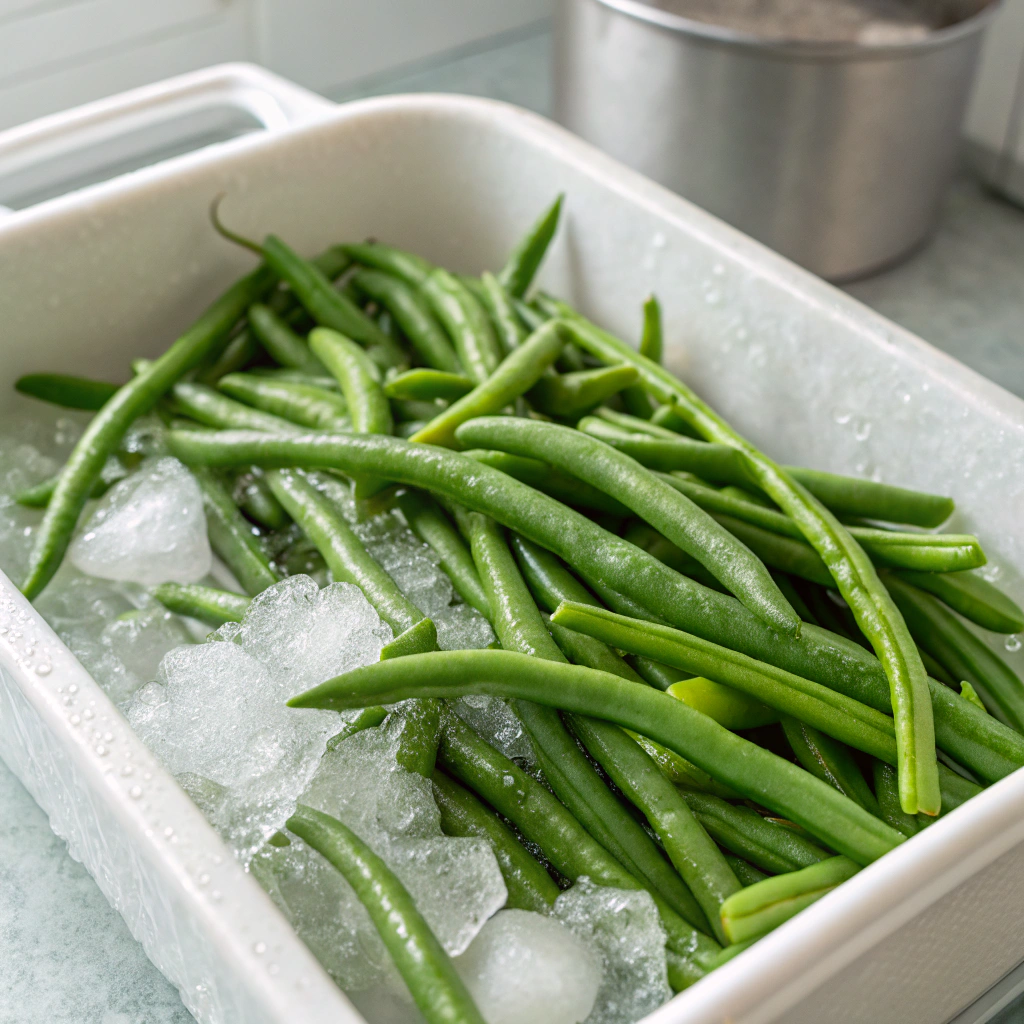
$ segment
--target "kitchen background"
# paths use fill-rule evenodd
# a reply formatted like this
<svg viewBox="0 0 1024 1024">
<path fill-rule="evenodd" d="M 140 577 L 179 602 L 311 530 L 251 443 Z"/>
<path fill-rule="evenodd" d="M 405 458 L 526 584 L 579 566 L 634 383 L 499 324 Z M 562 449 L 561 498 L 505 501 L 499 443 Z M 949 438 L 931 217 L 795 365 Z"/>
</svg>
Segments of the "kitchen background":
<svg viewBox="0 0 1024 1024">
<path fill-rule="evenodd" d="M 0 0 L 0 129 L 138 85 L 222 61 L 252 60 L 336 100 L 403 91 L 463 92 L 509 101 L 544 114 L 551 114 L 552 0 L 174 0 Z M 1024 372 L 1021 288 L 1024 265 L 1024 212 L 991 191 L 976 171 L 1024 199 L 1024 0 L 1008 0 L 985 44 L 983 68 L 968 115 L 965 158 L 930 244 L 894 269 L 847 286 L 847 291 L 1022 397 Z M 0 1024 L 184 1024 L 192 1020 L 172 987 L 157 973 L 81 866 L 72 862 L 37 806 L 0 763 Z M 1024 1020 L 1024 1010 L 1010 1006 L 994 1020 Z"/>
</svg>

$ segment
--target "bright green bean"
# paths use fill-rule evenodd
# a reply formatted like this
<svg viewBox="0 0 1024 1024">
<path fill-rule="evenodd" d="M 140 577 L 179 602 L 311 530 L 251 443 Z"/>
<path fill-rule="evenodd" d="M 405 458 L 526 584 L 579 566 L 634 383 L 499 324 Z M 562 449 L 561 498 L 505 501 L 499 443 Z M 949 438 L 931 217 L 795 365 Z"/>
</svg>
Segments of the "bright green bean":
<svg viewBox="0 0 1024 1024">
<path fill-rule="evenodd" d="M 527 394 L 529 401 L 540 411 L 550 416 L 571 420 L 590 412 L 596 405 L 635 383 L 638 375 L 633 367 L 615 366 L 592 369 L 562 374 L 544 375 Z"/>
<path fill-rule="evenodd" d="M 731 854 L 725 854 L 725 859 L 743 887 L 747 887 L 765 879 L 768 875 L 741 858 Z"/>
<path fill-rule="evenodd" d="M 273 273 L 263 266 L 234 285 L 210 306 L 188 330 L 143 372 L 121 387 L 92 420 L 77 443 L 65 466 L 37 533 L 22 591 L 29 600 L 34 599 L 48 583 L 61 563 L 82 510 L 109 456 L 115 451 L 127 429 L 136 418 L 148 411 L 167 390 L 185 373 L 219 350 L 227 341 L 228 334 L 250 303 L 262 295 L 273 283 Z"/>
<path fill-rule="evenodd" d="M 421 285 L 434 268 L 427 260 L 415 254 L 378 243 L 348 244 L 342 247 L 349 257 L 359 263 L 388 273 L 411 285 Z"/>
<path fill-rule="evenodd" d="M 272 380 L 303 384 L 338 393 L 340 389 L 336 380 L 327 374 L 326 369 L 321 369 L 315 373 L 284 367 L 252 366 L 245 371 L 250 375 Z"/>
<path fill-rule="evenodd" d="M 500 282 L 512 297 L 521 298 L 529 288 L 545 255 L 557 229 L 564 197 L 561 193 L 554 202 L 531 227 L 527 233 L 517 244 L 509 255 L 504 266 L 497 276 Z"/>
<path fill-rule="evenodd" d="M 73 376 L 43 373 L 22 376 L 16 380 L 14 386 L 16 391 L 31 397 L 66 408 L 94 411 L 98 411 L 119 389 L 120 385 Z"/>
<path fill-rule="evenodd" d="M 31 487 L 16 492 L 13 497 L 15 502 L 25 507 L 36 508 L 46 508 L 49 504 L 59 481 L 62 471 Z M 96 479 L 89 493 L 88 497 L 92 499 L 98 498 L 105 494 L 111 485 L 101 476 Z"/>
<path fill-rule="evenodd" d="M 454 275 L 436 267 L 421 284 L 421 291 L 434 313 L 444 326 L 453 344 L 463 371 L 478 384 L 486 380 L 501 362 L 501 353 L 487 314 L 473 294 Z"/>
<path fill-rule="evenodd" d="M 322 855 L 345 877 L 368 912 L 420 1012 L 429 1024 L 484 1024 L 484 1020 L 449 958 L 418 910 L 405 888 L 384 862 L 350 829 L 335 818 L 300 804 L 285 826 Z"/>
<path fill-rule="evenodd" d="M 965 680 L 960 683 L 960 692 L 963 697 L 987 713 L 987 709 L 974 687 L 967 681 Z"/>
<path fill-rule="evenodd" d="M 384 384 L 384 391 L 388 398 L 427 401 L 433 401 L 437 399 L 452 401 L 460 398 L 472 391 L 476 385 L 472 380 L 459 373 L 430 369 L 417 368 L 398 375 Z"/>
<path fill-rule="evenodd" d="M 378 270 L 361 270 L 353 277 L 353 283 L 358 290 L 382 305 L 392 316 L 425 364 L 437 370 L 455 374 L 460 370 L 459 362 L 451 343 L 425 300 L 416 289 L 400 278 Z"/>
<path fill-rule="evenodd" d="M 234 487 L 234 499 L 241 509 L 253 520 L 270 530 L 280 530 L 286 528 L 291 521 L 285 510 L 273 495 L 263 476 L 262 471 L 253 466 L 252 471 L 236 476 Z"/>
<path fill-rule="evenodd" d="M 198 584 L 163 583 L 152 587 L 150 593 L 169 610 L 179 615 L 190 617 L 216 628 L 227 622 L 241 622 L 251 600 L 241 595 Z"/>
<path fill-rule="evenodd" d="M 529 333 L 515 309 L 511 298 L 502 285 L 493 274 L 484 271 L 480 280 L 481 287 L 478 297 L 489 315 L 500 345 L 506 355 L 512 351 L 525 341 Z"/>
<path fill-rule="evenodd" d="M 642 356 L 656 363 L 662 363 L 663 347 L 663 338 L 662 317 L 660 304 L 654 295 L 650 295 L 645 301 L 643 307 L 643 329 L 639 346 L 639 351 Z"/>
<path fill-rule="evenodd" d="M 892 827 L 909 838 L 916 834 L 934 820 L 924 815 L 907 815 L 902 809 L 899 802 L 897 776 L 893 767 L 876 759 L 873 762 L 873 776 L 880 817 Z"/>
<path fill-rule="evenodd" d="M 471 792 L 442 772 L 435 770 L 432 776 L 434 798 L 440 813 L 442 831 L 451 836 L 487 839 L 493 849 L 508 890 L 506 907 L 530 910 L 542 913 L 549 912 L 559 894 L 559 889 L 543 866 L 527 851 L 508 827 Z"/>
<path fill-rule="evenodd" d="M 860 866 L 846 857 L 834 857 L 796 872 L 775 876 L 745 888 L 728 899 L 722 906 L 721 917 L 724 930 L 734 944 L 762 937 L 850 878 L 860 870 Z"/>
<path fill-rule="evenodd" d="M 884 712 L 891 708 L 889 685 L 879 662 L 860 645 L 806 623 L 799 641 L 779 634 L 764 625 L 734 599 L 700 586 L 565 506 L 502 473 L 450 451 L 381 436 L 272 437 L 249 431 L 206 433 L 171 431 L 167 439 L 171 450 L 186 462 L 197 464 L 307 466 L 380 473 L 397 482 L 423 488 L 484 513 L 563 558 L 593 587 L 602 581 L 636 603 L 649 602 L 678 627 L 826 685 Z M 1024 765 L 1024 737 L 982 713 L 940 683 L 929 685 L 941 748 L 986 781 L 995 781 Z"/>
<path fill-rule="evenodd" d="M 297 382 L 276 380 L 244 373 L 231 373 L 221 378 L 217 386 L 219 390 L 235 399 L 304 427 L 332 432 L 345 431 L 350 429 L 345 400 L 336 392 Z"/>
<path fill-rule="evenodd" d="M 209 539 L 213 550 L 229 569 L 247 594 L 254 597 L 277 582 L 279 577 L 272 567 L 250 525 L 240 513 L 230 493 L 209 468 L 195 466 L 192 471 L 201 489 Z"/>
<path fill-rule="evenodd" d="M 644 688 L 609 674 L 507 651 L 484 650 L 431 653 L 353 670 L 290 700 L 289 706 L 345 709 L 418 696 L 457 696 L 483 694 L 517 698 L 611 721 L 662 743 L 744 795 L 803 827 L 829 845 L 861 863 L 871 863 L 904 839 L 831 787 L 788 762 L 718 725 L 711 719 L 653 688 Z"/>
<path fill-rule="evenodd" d="M 981 576 L 971 572 L 953 572 L 945 573 L 904 571 L 897 574 L 905 581 L 936 596 L 952 609 L 978 625 L 998 633 L 1008 634 L 1024 630 L 1024 611 L 1006 595 Z"/>
<path fill-rule="evenodd" d="M 597 440 L 568 427 L 519 418 L 493 416 L 467 422 L 457 429 L 457 437 L 465 444 L 495 448 L 523 456 L 542 459 L 602 490 L 634 511 L 706 567 L 754 613 L 781 632 L 798 635 L 801 622 L 761 562 L 683 495 L 623 454 Z"/>
<path fill-rule="evenodd" d="M 459 427 L 470 420 L 496 412 L 530 389 L 554 361 L 564 345 L 565 337 L 562 322 L 554 320 L 541 327 L 501 362 L 485 380 L 438 415 L 411 439 L 420 443 L 456 447 Z"/>
<path fill-rule="evenodd" d="M 226 396 L 206 385 L 180 381 L 171 388 L 172 406 L 178 411 L 207 426 L 220 428 L 254 430 L 272 434 L 302 434 L 304 429 L 286 419 L 251 407 Z"/>
<path fill-rule="evenodd" d="M 780 720 L 778 712 L 742 692 L 701 676 L 694 676 L 671 683 L 665 692 L 707 715 L 729 730 L 738 731 L 764 726 Z"/>
<path fill-rule="evenodd" d="M 579 318 L 571 324 L 578 344 L 598 357 L 614 363 L 630 362 L 637 367 L 646 386 L 655 396 L 680 408 L 708 441 L 727 444 L 743 457 L 757 485 L 794 520 L 824 561 L 865 636 L 870 640 L 887 676 L 896 725 L 901 801 L 907 813 L 938 814 L 941 804 L 935 749 L 935 729 L 927 675 L 905 622 L 866 554 L 835 516 L 808 492 L 807 486 L 825 487 L 819 475 L 800 472 L 795 479 L 746 440 L 677 378 L 619 341 Z M 833 487 L 830 502 L 845 504 L 844 510 L 863 515 L 861 508 L 850 509 L 855 497 L 872 489 L 866 487 L 841 489 Z M 887 515 L 907 519 L 912 492 L 902 492 L 898 499 L 894 488 L 890 493 Z"/>
<path fill-rule="evenodd" d="M 251 332 L 274 361 L 284 367 L 311 371 L 315 368 L 321 370 L 306 341 L 294 331 L 287 321 L 268 305 L 257 303 L 249 308 L 248 319 Z"/>
</svg>

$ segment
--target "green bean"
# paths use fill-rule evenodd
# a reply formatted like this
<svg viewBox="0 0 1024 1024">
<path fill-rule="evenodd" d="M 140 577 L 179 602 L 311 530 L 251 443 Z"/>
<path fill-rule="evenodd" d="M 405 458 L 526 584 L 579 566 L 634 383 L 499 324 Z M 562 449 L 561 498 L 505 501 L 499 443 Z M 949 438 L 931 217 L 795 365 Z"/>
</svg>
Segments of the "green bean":
<svg viewBox="0 0 1024 1024">
<path fill-rule="evenodd" d="M 741 890 L 724 902 L 721 912 L 723 929 L 734 944 L 762 937 L 850 878 L 860 870 L 860 866 L 846 857 L 834 857 L 798 871 L 769 878 Z"/>
<path fill-rule="evenodd" d="M 809 493 L 808 487 L 831 489 L 829 501 L 857 514 L 863 514 L 858 497 L 876 490 L 882 485 L 837 487 L 810 471 L 797 472 L 795 479 L 740 435 L 678 379 L 610 335 L 579 319 L 571 323 L 578 345 L 612 363 L 629 362 L 637 367 L 646 386 L 655 396 L 680 408 L 708 441 L 730 445 L 746 463 L 757 485 L 794 520 L 824 561 L 865 636 L 871 643 L 888 678 L 896 726 L 902 806 L 909 813 L 920 811 L 934 815 L 941 809 L 935 746 L 935 729 L 927 675 L 904 620 L 864 551 L 831 512 Z M 886 518 L 907 519 L 911 509 L 930 504 L 928 497 L 891 488 L 886 491 Z M 949 500 L 939 499 L 946 516 L 952 511 Z"/>
<path fill-rule="evenodd" d="M 512 351 L 525 341 L 529 333 L 515 309 L 512 299 L 495 276 L 488 272 L 483 272 L 480 281 L 481 287 L 478 297 L 489 315 L 500 345 L 506 355 Z"/>
<path fill-rule="evenodd" d="M 303 434 L 302 428 L 283 418 L 251 407 L 228 397 L 205 385 L 180 381 L 171 388 L 172 404 L 174 409 L 207 426 L 221 428 L 255 430 L 272 434 Z"/>
<path fill-rule="evenodd" d="M 255 596 L 277 582 L 279 577 L 270 564 L 252 528 L 240 513 L 230 493 L 212 471 L 205 467 L 195 467 L 192 471 L 201 489 L 209 539 L 214 551 L 226 565 L 247 594 Z"/>
<path fill-rule="evenodd" d="M 498 279 L 512 297 L 521 298 L 529 288 L 556 232 L 564 198 L 560 193 L 554 202 L 531 227 L 525 236 L 516 244 L 498 275 Z"/>
<path fill-rule="evenodd" d="M 55 374 L 41 373 L 22 376 L 14 384 L 15 390 L 28 396 L 66 408 L 97 411 L 119 390 L 120 385 L 79 377 Z"/>
<path fill-rule="evenodd" d="M 271 380 L 302 384 L 338 393 L 340 389 L 336 380 L 327 374 L 325 368 L 315 373 L 293 368 L 281 367 L 253 366 L 246 369 L 248 374 Z"/>
<path fill-rule="evenodd" d="M 559 893 L 558 887 L 544 868 L 523 846 L 509 828 L 471 792 L 442 772 L 435 770 L 432 776 L 434 798 L 440 812 L 441 826 L 446 835 L 487 839 L 493 849 L 508 890 L 507 907 L 548 913 Z"/>
<path fill-rule="evenodd" d="M 568 420 L 574 419 L 587 413 L 597 405 L 635 382 L 638 377 L 634 368 L 617 366 L 599 368 L 542 377 L 527 394 L 529 401 L 540 411 L 550 416 Z"/>
<path fill-rule="evenodd" d="M 531 388 L 553 362 L 563 347 L 565 337 L 561 321 L 553 320 L 536 331 L 520 346 L 514 350 L 476 387 L 439 414 L 411 439 L 416 442 L 450 447 L 465 446 L 457 442 L 457 429 L 468 421 L 498 411 Z"/>
<path fill-rule="evenodd" d="M 1015 672 L 936 598 L 893 575 L 887 575 L 884 580 L 905 617 L 916 640 L 958 680 L 967 680 L 973 685 L 989 709 L 1004 722 L 1019 732 L 1024 731 L 1024 685 Z"/>
<path fill-rule="evenodd" d="M 594 587 L 623 594 L 635 603 L 651 602 L 673 625 L 826 685 L 886 713 L 892 708 L 889 686 L 881 665 L 864 647 L 805 623 L 799 641 L 779 634 L 764 625 L 734 599 L 707 589 L 679 575 L 646 553 L 543 494 L 458 453 L 381 436 L 272 437 L 254 432 L 198 433 L 171 431 L 166 438 L 172 451 L 187 462 L 215 465 L 248 465 L 253 463 L 333 468 L 348 472 L 378 472 L 397 482 L 420 487 L 484 513 L 563 558 Z M 940 683 L 929 684 L 941 748 L 984 780 L 995 781 L 1024 765 L 1024 737 L 976 709 Z"/>
<path fill-rule="evenodd" d="M 975 689 L 968 681 L 965 680 L 960 683 L 960 690 L 961 696 L 968 700 L 987 713 L 987 710 L 983 702 Z"/>
<path fill-rule="evenodd" d="M 625 540 L 643 549 L 676 571 L 712 589 L 727 593 L 726 588 L 697 560 L 674 544 L 648 524 L 639 520 L 634 520 L 621 534 Z"/>
<path fill-rule="evenodd" d="M 263 476 L 262 471 L 253 466 L 251 471 L 236 477 L 233 495 L 235 502 L 251 519 L 270 530 L 282 530 L 290 524 L 291 520 L 284 509 L 274 496 Z"/>
<path fill-rule="evenodd" d="M 920 654 L 923 662 L 931 677 L 944 683 L 945 685 L 954 689 L 956 688 L 956 682 L 945 668 L 938 661 L 922 648 L 918 645 Z"/>
<path fill-rule="evenodd" d="M 676 667 L 700 674 L 724 686 L 732 687 L 781 712 L 792 716 L 817 728 L 836 739 L 892 763 L 896 760 L 895 728 L 892 719 L 870 707 L 819 684 L 744 655 L 666 626 L 644 622 L 591 606 L 566 602 L 552 615 L 552 621 L 592 636 L 620 649 L 642 654 Z"/>
<path fill-rule="evenodd" d="M 60 479 L 61 471 L 31 487 L 20 490 L 13 495 L 15 502 L 25 507 L 36 508 L 47 508 Z M 101 475 L 95 481 L 89 493 L 88 497 L 92 499 L 98 498 L 105 494 L 111 485 Z"/>
<path fill-rule="evenodd" d="M 310 347 L 338 381 L 348 409 L 353 431 L 357 433 L 378 434 L 390 434 L 394 428 L 389 402 L 375 376 L 369 358 L 352 340 L 341 334 L 325 328 L 318 328 L 310 334 Z M 359 475 L 355 479 L 354 495 L 358 499 L 368 498 L 381 489 L 383 481 L 376 478 Z"/>
<path fill-rule="evenodd" d="M 762 870 L 774 875 L 795 870 L 827 859 L 831 854 L 803 836 L 761 816 L 749 807 L 731 804 L 715 795 L 694 791 L 687 786 L 679 792 L 706 831 L 725 849 L 749 861 Z"/>
<path fill-rule="evenodd" d="M 462 453 L 477 461 L 500 471 L 548 495 L 565 504 L 599 511 L 618 516 L 628 516 L 631 512 L 625 505 L 596 488 L 574 476 L 539 460 L 483 449 L 472 449 Z"/>
<path fill-rule="evenodd" d="M 284 367 L 307 370 L 319 368 L 317 361 L 312 354 L 306 341 L 293 330 L 287 321 L 268 305 L 257 303 L 249 308 L 248 319 L 251 332 L 274 361 Z"/>
<path fill-rule="evenodd" d="M 280 417 L 301 426 L 331 432 L 344 431 L 350 428 L 345 400 L 338 393 L 301 383 L 274 380 L 244 373 L 231 373 L 221 378 L 217 386 L 220 391 L 253 407 Z"/>
<path fill-rule="evenodd" d="M 705 715 L 664 694 L 605 673 L 508 651 L 446 651 L 412 656 L 398 663 L 382 662 L 344 674 L 290 700 L 289 706 L 344 709 L 417 696 L 457 696 L 483 694 L 516 698 L 610 721 L 643 734 L 668 747 L 742 794 L 803 827 L 838 851 L 868 864 L 904 839 L 850 800 L 801 769 L 718 725 Z"/>
<path fill-rule="evenodd" d="M 671 667 L 641 655 L 629 655 L 625 658 L 635 669 L 647 684 L 666 692 L 677 682 L 692 678 L 691 674 L 677 668 Z"/>
<path fill-rule="evenodd" d="M 489 604 L 471 555 L 459 534 L 433 500 L 424 492 L 406 490 L 397 497 L 398 504 L 409 526 L 420 539 L 434 550 L 440 558 L 440 566 L 449 577 L 457 594 L 468 604 L 486 617 L 490 616 Z"/>
<path fill-rule="evenodd" d="M 61 563 L 82 510 L 109 456 L 115 451 L 127 429 L 136 418 L 148 411 L 176 380 L 226 343 L 228 333 L 250 303 L 269 288 L 273 280 L 271 270 L 261 267 L 231 287 L 166 351 L 145 370 L 119 389 L 104 405 L 84 431 L 66 464 L 37 533 L 22 591 L 30 601 L 43 590 Z"/>
<path fill-rule="evenodd" d="M 560 425 L 495 415 L 462 424 L 456 435 L 466 445 L 480 444 L 547 461 L 607 493 L 637 513 L 703 565 L 759 617 L 777 629 L 797 636 L 801 622 L 759 560 L 681 494 L 621 453 L 580 432 Z"/>
<path fill-rule="evenodd" d="M 340 731 L 327 741 L 326 750 L 330 753 L 352 736 L 367 729 L 374 728 L 382 724 L 389 714 L 388 710 L 382 707 L 365 708 L 353 719 L 346 722 Z"/>
<path fill-rule="evenodd" d="M 643 307 L 643 329 L 639 349 L 640 354 L 655 363 L 661 363 L 663 351 L 663 335 L 661 307 L 656 297 L 652 293 L 645 301 Z"/>
<path fill-rule="evenodd" d="M 501 359 L 500 349 L 486 312 L 472 293 L 454 275 L 436 267 L 421 284 L 421 291 L 434 313 L 443 325 L 452 341 L 463 371 L 478 384 L 486 380 L 497 367 Z"/>
<path fill-rule="evenodd" d="M 421 285 L 434 268 L 427 260 L 415 254 L 378 243 L 362 243 L 343 246 L 344 251 L 350 258 L 363 265 L 388 273 L 411 285 Z"/>
<path fill-rule="evenodd" d="M 512 300 L 513 307 L 520 319 L 529 331 L 536 330 L 548 320 L 552 318 L 546 314 L 541 312 L 532 306 L 521 300 L 513 297 Z"/>
<path fill-rule="evenodd" d="M 894 828 L 909 838 L 916 834 L 934 820 L 924 815 L 908 815 L 900 808 L 896 771 L 890 766 L 876 759 L 873 762 L 873 775 L 876 795 L 881 818 Z"/>
<path fill-rule="evenodd" d="M 828 569 L 812 546 L 801 540 L 776 534 L 727 515 L 714 513 L 713 518 L 748 548 L 769 567 L 810 581 L 826 587 L 834 586 L 833 579 Z"/>
<path fill-rule="evenodd" d="M 700 675 L 674 682 L 666 689 L 667 693 L 712 718 L 724 727 L 733 731 L 740 731 L 771 724 L 779 720 L 778 712 L 732 687 L 724 686 Z"/>
<path fill-rule="evenodd" d="M 162 583 L 151 588 L 150 593 L 168 609 L 176 614 L 193 618 L 216 628 L 227 622 L 241 622 L 250 603 L 250 599 L 241 595 L 197 584 Z"/>
<path fill-rule="evenodd" d="M 438 755 L 442 767 L 478 795 L 515 826 L 528 842 L 535 844 L 558 872 L 572 882 L 587 876 L 596 884 L 636 891 L 645 887 L 587 831 L 564 805 L 541 784 L 485 742 L 455 716 L 450 714 L 443 723 Z M 668 949 L 686 957 L 699 971 L 709 965 L 719 948 L 715 941 L 695 930 L 661 903 L 659 914 L 668 934 Z"/>
<path fill-rule="evenodd" d="M 769 876 L 748 862 L 731 854 L 725 854 L 725 859 L 741 884 L 745 887 L 763 880 Z"/>
<path fill-rule="evenodd" d="M 390 399 L 390 407 L 396 423 L 413 422 L 426 423 L 437 417 L 444 407 L 435 401 L 426 401 L 399 399 Z"/>
<path fill-rule="evenodd" d="M 695 428 L 671 405 L 661 405 L 655 412 L 651 424 L 668 429 L 674 433 L 697 439 L 701 436 Z"/>
<path fill-rule="evenodd" d="M 458 399 L 472 391 L 476 385 L 472 380 L 458 373 L 419 368 L 407 371 L 387 381 L 384 386 L 384 391 L 388 398 L 427 401 L 439 399 L 450 401 Z"/>
<path fill-rule="evenodd" d="M 581 716 L 572 716 L 573 728 L 588 750 L 618 787 L 645 815 L 661 840 L 666 853 L 699 903 L 720 942 L 725 942 L 726 938 L 720 926 L 719 913 L 723 901 L 739 889 L 740 884 L 715 844 L 694 817 L 692 812 L 671 783 L 667 781 L 647 754 L 617 726 Z"/>
<path fill-rule="evenodd" d="M 601 406 L 594 411 L 594 415 L 612 425 L 619 428 L 619 433 L 638 433 L 658 438 L 674 441 L 678 440 L 678 433 L 643 418 L 616 411 L 606 406 Z M 629 365 L 627 364 L 616 364 L 620 367 Z"/>
<path fill-rule="evenodd" d="M 1008 634 L 1024 630 L 1024 612 L 1016 603 L 981 576 L 970 572 L 935 573 L 929 572 L 904 572 L 897 573 L 905 581 L 936 596 L 952 609 L 978 625 L 998 633 Z"/>
<path fill-rule="evenodd" d="M 378 270 L 360 270 L 353 278 L 353 283 L 357 289 L 383 306 L 393 317 L 423 362 L 436 370 L 456 374 L 460 371 L 459 361 L 451 344 L 427 303 L 416 289 L 400 278 Z"/>
<path fill-rule="evenodd" d="M 615 652 L 603 643 L 585 635 L 550 622 L 545 618 L 548 631 L 566 659 L 573 663 L 611 673 L 644 686 L 644 680 Z"/>
<path fill-rule="evenodd" d="M 788 741 L 801 765 L 808 771 L 833 786 L 877 817 L 883 817 L 878 802 L 864 778 L 859 767 L 848 749 L 831 738 L 806 724 L 788 716 L 782 716 L 782 726 Z"/>
<path fill-rule="evenodd" d="M 317 810 L 299 804 L 295 814 L 285 823 L 287 828 L 328 860 L 347 880 L 366 909 L 419 1010 L 429 1024 L 484 1024 L 484 1020 L 448 956 L 417 909 L 406 889 L 388 867 L 353 831 L 336 819 Z"/>
</svg>

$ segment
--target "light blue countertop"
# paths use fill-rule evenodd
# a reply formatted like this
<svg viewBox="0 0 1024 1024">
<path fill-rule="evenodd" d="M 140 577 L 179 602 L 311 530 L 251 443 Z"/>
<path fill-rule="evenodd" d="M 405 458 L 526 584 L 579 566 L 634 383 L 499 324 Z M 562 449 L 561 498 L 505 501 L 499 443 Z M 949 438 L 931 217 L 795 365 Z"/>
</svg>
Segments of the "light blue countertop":
<svg viewBox="0 0 1024 1024">
<path fill-rule="evenodd" d="M 152 966 L 82 867 L 70 860 L 63 843 L 53 835 L 42 812 L 0 762 L 0 1024 L 183 1024 L 192 1020 L 174 990 Z M 933 242 L 896 269 L 848 287 L 850 293 L 1016 393 L 1024 397 L 1024 345 L 1022 283 L 1024 264 L 1024 214 L 989 196 L 966 172 L 949 194 Z M 510 101 L 545 114 L 550 110 L 550 34 L 544 25 L 432 64 L 374 80 L 340 98 L 406 91 L 466 92 Z M 1005 1023 L 1024 1020 L 1024 1012 L 1011 1006 L 996 1019 Z"/>
</svg>

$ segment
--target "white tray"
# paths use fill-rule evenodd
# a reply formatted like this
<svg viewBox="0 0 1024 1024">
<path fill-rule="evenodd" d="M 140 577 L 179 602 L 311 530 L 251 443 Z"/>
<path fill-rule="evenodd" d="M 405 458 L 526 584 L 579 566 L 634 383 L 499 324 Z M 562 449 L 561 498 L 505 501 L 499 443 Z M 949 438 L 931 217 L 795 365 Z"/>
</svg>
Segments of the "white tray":
<svg viewBox="0 0 1024 1024">
<path fill-rule="evenodd" d="M 127 123 L 147 125 L 181 102 L 240 102 L 251 112 L 270 111 L 297 126 L 244 137 L 40 204 L 0 220 L 0 313 L 6 378 L 36 370 L 125 375 L 130 357 L 158 352 L 253 260 L 212 233 L 207 212 L 211 197 L 224 190 L 223 217 L 245 234 L 279 233 L 303 252 L 372 234 L 465 272 L 499 265 L 510 245 L 558 190 L 567 193 L 566 226 L 544 271 L 544 281 L 614 330 L 635 337 L 641 300 L 653 289 L 665 305 L 668 362 L 739 427 L 781 459 L 952 492 L 960 504 L 956 526 L 978 531 L 1011 594 L 1024 598 L 1019 567 L 1024 566 L 1024 403 L 813 277 L 537 116 L 494 102 L 446 96 L 403 96 L 333 107 L 257 69 L 231 65 L 155 86 L 0 135 L 0 191 L 7 175 Z M 257 886 L 233 861 L 203 818 L 135 739 L 106 697 L 6 579 L 0 578 L 0 751 L 200 1021 L 245 1024 L 360 1020 Z M 650 1017 L 657 1022 L 946 1022 L 1024 958 L 1024 775 L 1017 773 L 934 825 Z M 0 403 L 16 401 L 3 386 Z M 48 657 L 52 672 L 35 670 Z"/>
</svg>

